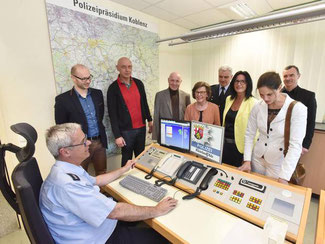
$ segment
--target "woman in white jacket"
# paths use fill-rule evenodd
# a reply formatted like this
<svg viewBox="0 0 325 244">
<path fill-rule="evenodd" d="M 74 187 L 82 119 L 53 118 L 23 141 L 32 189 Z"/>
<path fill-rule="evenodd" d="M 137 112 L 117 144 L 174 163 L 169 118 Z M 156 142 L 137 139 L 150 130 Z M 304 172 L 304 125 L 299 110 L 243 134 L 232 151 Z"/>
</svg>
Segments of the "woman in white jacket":
<svg viewBox="0 0 325 244">
<path fill-rule="evenodd" d="M 307 109 L 303 104 L 299 102 L 293 107 L 290 124 L 290 134 L 288 151 L 285 157 L 283 153 L 284 149 L 284 135 L 285 119 L 288 107 L 293 100 L 287 95 L 281 92 L 281 80 L 279 74 L 272 72 L 267 72 L 260 77 L 257 84 L 257 88 L 262 99 L 253 108 L 251 112 L 245 136 L 245 141 L 244 160 L 243 165 L 238 169 L 248 172 L 253 171 L 276 179 L 282 183 L 287 183 L 290 179 L 294 171 L 302 151 L 302 142 L 305 135 L 307 113 Z M 257 130 L 260 134 L 254 147 L 254 140 Z"/>
</svg>

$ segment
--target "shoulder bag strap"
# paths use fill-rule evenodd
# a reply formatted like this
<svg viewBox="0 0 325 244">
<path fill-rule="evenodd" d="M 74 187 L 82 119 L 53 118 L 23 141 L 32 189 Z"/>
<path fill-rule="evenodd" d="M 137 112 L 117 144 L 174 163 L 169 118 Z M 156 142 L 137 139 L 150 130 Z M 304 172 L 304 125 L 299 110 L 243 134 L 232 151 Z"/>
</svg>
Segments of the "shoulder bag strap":
<svg viewBox="0 0 325 244">
<path fill-rule="evenodd" d="M 297 102 L 298 101 L 292 101 L 289 106 L 286 115 L 285 120 L 284 137 L 284 155 L 285 157 L 288 151 L 289 144 L 290 132 L 290 124 L 292 111 L 294 106 Z"/>
</svg>

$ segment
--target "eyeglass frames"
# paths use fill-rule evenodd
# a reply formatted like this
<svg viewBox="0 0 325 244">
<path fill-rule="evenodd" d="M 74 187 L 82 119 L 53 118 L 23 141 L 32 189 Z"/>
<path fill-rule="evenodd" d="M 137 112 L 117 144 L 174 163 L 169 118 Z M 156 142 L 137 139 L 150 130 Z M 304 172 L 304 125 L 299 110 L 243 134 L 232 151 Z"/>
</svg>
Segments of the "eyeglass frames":
<svg viewBox="0 0 325 244">
<path fill-rule="evenodd" d="M 75 144 L 63 147 L 62 148 L 74 147 L 84 145 L 85 148 L 87 145 L 87 134 L 85 134 L 85 136 L 82 142 L 78 144 Z"/>
<path fill-rule="evenodd" d="M 72 76 L 73 76 L 78 79 L 82 81 L 92 80 L 93 76 L 94 75 L 89 74 L 91 75 L 88 77 L 81 78 L 77 76 L 72 74 Z"/>
</svg>

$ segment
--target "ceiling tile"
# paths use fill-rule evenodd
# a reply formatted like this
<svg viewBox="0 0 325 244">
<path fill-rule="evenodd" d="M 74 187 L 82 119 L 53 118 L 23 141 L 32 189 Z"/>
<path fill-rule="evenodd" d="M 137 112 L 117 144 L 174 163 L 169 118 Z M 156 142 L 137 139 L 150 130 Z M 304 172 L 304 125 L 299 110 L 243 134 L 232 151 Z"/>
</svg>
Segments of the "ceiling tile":
<svg viewBox="0 0 325 244">
<path fill-rule="evenodd" d="M 150 7 L 143 9 L 141 11 L 148 14 L 156 17 L 167 21 L 171 21 L 172 20 L 180 17 L 181 16 L 176 16 L 173 14 L 164 10 L 154 6 L 150 6 Z"/>
<path fill-rule="evenodd" d="M 289 6 L 294 6 L 305 3 L 311 2 L 311 0 L 280 0 L 282 1 L 276 0 L 267 0 L 267 1 L 271 7 L 275 10 L 282 8 L 291 7 Z"/>
<path fill-rule="evenodd" d="M 197 28 L 201 26 L 199 25 L 194 23 L 184 19 L 185 18 L 181 18 L 173 20 L 173 23 L 182 27 L 190 30 L 191 29 Z"/>
<path fill-rule="evenodd" d="M 149 6 L 150 6 L 150 4 L 146 2 L 145 2 L 142 0 L 110 0 L 117 3 L 128 7 L 131 8 L 138 10 L 140 10 Z"/>
<path fill-rule="evenodd" d="M 157 6 L 176 15 L 181 16 L 185 16 L 211 8 L 212 6 L 203 0 L 165 0 L 163 1 L 158 3 Z"/>
<path fill-rule="evenodd" d="M 184 19 L 195 23 L 199 25 L 200 26 L 205 26 L 215 24 L 229 20 L 229 18 L 224 14 L 220 11 L 216 9 L 208 9 L 210 10 L 206 10 L 199 13 L 194 14 L 184 17 Z"/>
<path fill-rule="evenodd" d="M 271 11 L 296 5 L 311 2 L 311 0 L 236 0 L 111 0 L 120 4 L 146 13 L 153 16 L 170 22 L 188 29 L 198 28 L 204 26 L 239 18 L 235 16 L 234 12 L 229 9 L 222 8 L 222 6 L 240 1 L 247 3 L 247 5 L 259 15 L 262 15 Z"/>
<path fill-rule="evenodd" d="M 155 4 L 164 0 L 142 0 L 150 4 Z"/>
<path fill-rule="evenodd" d="M 205 0 L 205 1 L 214 6 L 219 6 L 231 3 L 237 1 L 235 0 Z"/>
<path fill-rule="evenodd" d="M 273 9 L 270 4 L 269 4 L 267 0 L 247 0 L 243 1 L 246 2 L 249 7 L 254 11 L 255 11 L 256 14 L 261 15 L 268 13 L 272 11 L 273 11 Z"/>
</svg>

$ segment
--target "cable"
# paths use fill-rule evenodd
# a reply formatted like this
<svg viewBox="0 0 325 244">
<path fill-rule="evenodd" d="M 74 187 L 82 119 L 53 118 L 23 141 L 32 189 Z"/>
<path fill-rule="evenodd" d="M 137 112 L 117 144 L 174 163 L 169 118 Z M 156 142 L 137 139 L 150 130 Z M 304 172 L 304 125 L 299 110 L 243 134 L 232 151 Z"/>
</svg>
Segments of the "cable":
<svg viewBox="0 0 325 244">
<path fill-rule="evenodd" d="M 180 192 L 181 191 L 189 191 L 193 189 L 188 188 L 183 190 L 181 189 L 179 189 L 174 192 L 173 197 L 175 200 L 176 193 Z"/>
<path fill-rule="evenodd" d="M 155 183 L 156 186 L 161 186 L 165 184 L 171 185 L 169 183 L 173 181 L 172 177 L 167 175 L 166 175 L 160 179 L 156 180 Z M 166 181 L 163 179 L 168 178 L 172 179 L 170 181 Z"/>
</svg>

